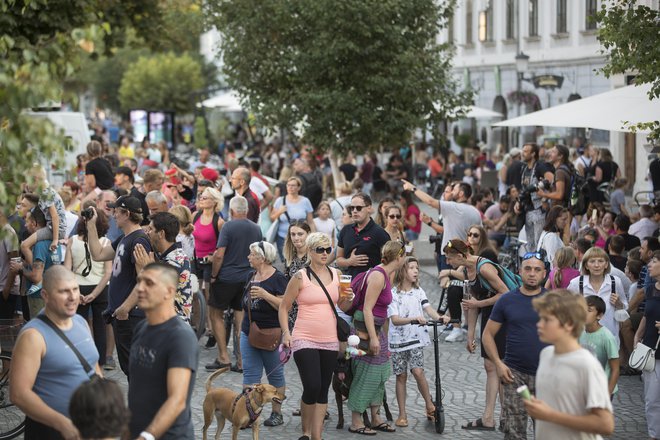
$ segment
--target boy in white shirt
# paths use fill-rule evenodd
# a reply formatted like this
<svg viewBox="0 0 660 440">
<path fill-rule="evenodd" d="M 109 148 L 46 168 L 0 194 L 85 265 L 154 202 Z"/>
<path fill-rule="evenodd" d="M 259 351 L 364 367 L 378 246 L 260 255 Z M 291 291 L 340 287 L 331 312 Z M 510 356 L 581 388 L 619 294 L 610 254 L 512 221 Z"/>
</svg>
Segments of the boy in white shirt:
<svg viewBox="0 0 660 440">
<path fill-rule="evenodd" d="M 597 440 L 602 439 L 601 435 L 611 435 L 614 430 L 614 420 L 606 376 L 598 360 L 580 345 L 578 340 L 585 326 L 587 307 L 584 297 L 572 294 L 569 290 L 560 289 L 552 291 L 533 301 L 533 305 L 540 317 L 537 327 L 540 340 L 551 345 L 541 351 L 539 365 L 536 376 L 536 396 L 524 401 L 528 414 L 536 420 L 536 439 L 589 440 Z"/>
</svg>

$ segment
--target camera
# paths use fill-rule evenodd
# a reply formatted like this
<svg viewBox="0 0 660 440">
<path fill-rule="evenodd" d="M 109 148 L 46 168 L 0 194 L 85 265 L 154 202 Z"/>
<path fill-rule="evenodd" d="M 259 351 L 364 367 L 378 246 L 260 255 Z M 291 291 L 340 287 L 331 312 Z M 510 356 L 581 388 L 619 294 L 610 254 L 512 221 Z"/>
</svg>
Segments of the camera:
<svg viewBox="0 0 660 440">
<path fill-rule="evenodd" d="M 541 190 L 550 190 L 552 185 L 547 179 L 543 179 L 536 183 L 537 184 L 532 184 L 528 185 L 522 189 L 519 199 L 524 205 L 528 206 L 532 206 L 531 199 L 531 195 Z"/>
<path fill-rule="evenodd" d="M 429 242 L 432 244 L 441 243 L 443 238 L 443 234 L 437 234 L 429 237 Z"/>
<path fill-rule="evenodd" d="M 86 220 L 90 220 L 93 217 L 94 213 L 94 212 L 91 207 L 90 207 L 81 211 L 81 217 Z"/>
</svg>

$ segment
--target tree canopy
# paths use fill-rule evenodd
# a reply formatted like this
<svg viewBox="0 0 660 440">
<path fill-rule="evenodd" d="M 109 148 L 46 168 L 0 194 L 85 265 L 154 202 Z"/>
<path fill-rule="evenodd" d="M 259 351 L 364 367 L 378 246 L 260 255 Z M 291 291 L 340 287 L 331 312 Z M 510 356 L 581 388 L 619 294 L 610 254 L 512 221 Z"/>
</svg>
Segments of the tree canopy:
<svg viewBox="0 0 660 440">
<path fill-rule="evenodd" d="M 323 148 L 333 148 L 338 151 L 357 151 L 407 141 L 415 128 L 438 123 L 457 107 L 471 104 L 472 96 L 470 91 L 459 92 L 451 71 L 452 45 L 438 43 L 438 34 L 453 13 L 454 1 L 440 2 L 433 0 L 306 0 L 267 2 L 256 0 L 217 0 L 206 2 L 207 16 L 222 34 L 221 50 L 228 83 L 242 95 L 248 108 L 255 114 L 261 124 L 270 127 L 292 127 L 299 122 L 303 123 L 306 141 Z"/>
<path fill-rule="evenodd" d="M 639 84 L 646 83 L 652 84 L 649 94 L 649 99 L 656 99 L 660 97 L 660 34 L 660 10 L 639 4 L 630 0 L 617 0 L 603 5 L 597 16 L 599 24 L 598 38 L 604 48 L 603 52 L 606 56 L 607 64 L 602 70 L 608 78 L 613 74 L 627 73 L 636 74 L 635 83 Z M 637 125 L 641 128 L 648 128 L 652 130 L 649 137 L 657 142 L 660 141 L 660 121 L 656 120 Z M 651 117 L 659 115 L 648 115 Z"/>
<path fill-rule="evenodd" d="M 142 57 L 136 62 L 130 65 L 124 74 L 119 91 L 119 98 L 123 109 L 138 108 L 172 110 L 182 113 L 186 113 L 194 110 L 194 104 L 191 93 L 201 88 L 204 84 L 201 65 L 197 60 L 188 55 L 178 56 L 172 53 L 154 55 L 150 57 Z"/>
</svg>

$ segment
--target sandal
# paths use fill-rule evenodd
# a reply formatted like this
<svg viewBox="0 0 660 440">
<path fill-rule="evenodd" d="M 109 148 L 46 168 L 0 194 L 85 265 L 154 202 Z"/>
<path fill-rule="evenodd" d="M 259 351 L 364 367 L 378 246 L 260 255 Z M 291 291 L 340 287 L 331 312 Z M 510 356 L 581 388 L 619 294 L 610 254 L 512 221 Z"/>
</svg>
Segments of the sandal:
<svg viewBox="0 0 660 440">
<path fill-rule="evenodd" d="M 395 425 L 395 426 L 400 427 L 409 427 L 407 418 L 402 418 L 400 417 L 396 420 Z"/>
<path fill-rule="evenodd" d="M 372 426 L 372 429 L 383 432 L 386 432 L 391 433 L 396 432 L 396 429 L 391 427 L 388 423 L 384 422 L 376 426 Z"/>
<path fill-rule="evenodd" d="M 369 428 L 365 426 L 362 427 L 354 429 L 350 427 L 348 428 L 348 432 L 362 435 L 373 436 L 377 434 L 375 431 L 367 431 Z"/>
<path fill-rule="evenodd" d="M 479 418 L 474 421 L 468 422 L 468 424 L 466 425 L 462 425 L 461 428 L 467 430 L 474 430 L 491 431 L 495 431 L 495 427 L 494 426 L 490 427 L 484 425 L 482 420 L 483 419 Z"/>
</svg>

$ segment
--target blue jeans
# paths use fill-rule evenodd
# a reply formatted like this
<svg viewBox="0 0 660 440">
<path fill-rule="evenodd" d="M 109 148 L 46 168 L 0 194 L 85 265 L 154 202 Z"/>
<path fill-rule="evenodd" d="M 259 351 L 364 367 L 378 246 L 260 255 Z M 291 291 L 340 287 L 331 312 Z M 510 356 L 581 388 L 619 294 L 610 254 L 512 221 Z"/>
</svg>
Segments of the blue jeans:
<svg viewBox="0 0 660 440">
<path fill-rule="evenodd" d="M 268 377 L 268 383 L 276 387 L 285 387 L 285 382 L 283 364 L 280 363 L 279 354 L 279 350 L 269 351 L 255 348 L 251 346 L 248 340 L 248 335 L 241 331 L 240 340 L 241 353 L 243 369 L 243 385 L 252 385 L 261 383 L 262 376 L 264 368 Z"/>
<path fill-rule="evenodd" d="M 413 241 L 418 239 L 420 234 L 411 230 L 408 229 L 404 231 L 406 238 L 409 241 Z"/>
</svg>

